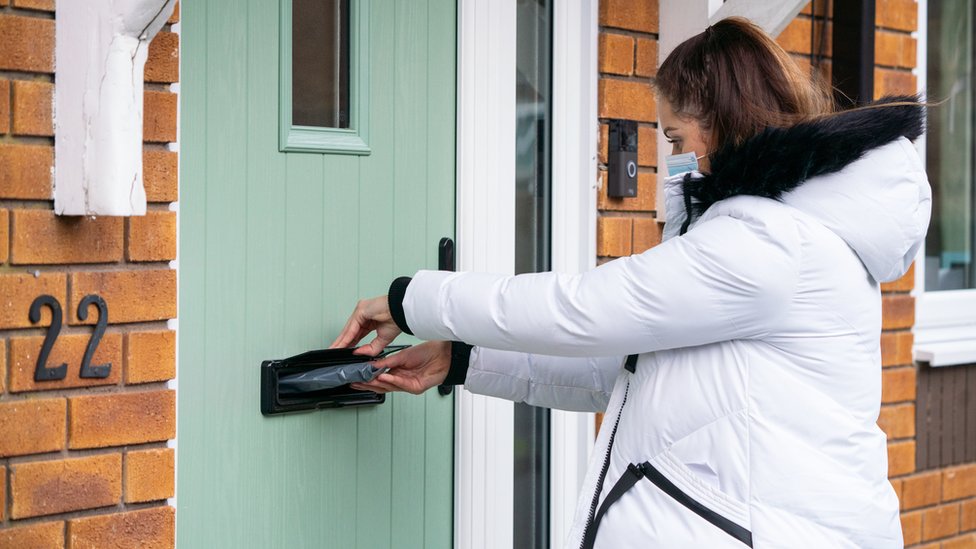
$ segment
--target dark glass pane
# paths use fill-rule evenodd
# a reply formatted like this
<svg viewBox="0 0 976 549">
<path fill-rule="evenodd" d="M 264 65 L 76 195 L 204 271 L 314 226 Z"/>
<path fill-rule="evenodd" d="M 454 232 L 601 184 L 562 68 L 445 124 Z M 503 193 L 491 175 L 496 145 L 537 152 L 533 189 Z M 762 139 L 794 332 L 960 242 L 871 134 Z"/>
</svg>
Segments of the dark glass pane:
<svg viewBox="0 0 976 549">
<path fill-rule="evenodd" d="M 933 101 L 946 101 L 942 105 L 928 109 L 928 124 L 926 150 L 926 164 L 933 190 L 933 217 L 926 239 L 925 290 L 976 289 L 976 271 L 973 267 L 976 197 L 974 190 L 974 147 L 973 124 L 974 120 L 973 65 L 973 3 L 969 0 L 941 0 L 928 2 L 928 65 L 927 76 L 928 98 Z"/>
<path fill-rule="evenodd" d="M 552 8 L 551 0 L 517 0 L 516 87 L 516 250 L 515 265 L 517 274 L 550 270 L 550 172 L 551 124 L 550 120 L 552 92 L 551 77 Z M 514 549 L 549 549 L 549 491 L 550 435 L 548 410 L 517 403 L 515 407 L 514 520 Z"/>
<path fill-rule="evenodd" d="M 349 104 L 349 0 L 292 0 L 292 124 L 319 127 L 348 128 L 350 123 Z"/>
</svg>

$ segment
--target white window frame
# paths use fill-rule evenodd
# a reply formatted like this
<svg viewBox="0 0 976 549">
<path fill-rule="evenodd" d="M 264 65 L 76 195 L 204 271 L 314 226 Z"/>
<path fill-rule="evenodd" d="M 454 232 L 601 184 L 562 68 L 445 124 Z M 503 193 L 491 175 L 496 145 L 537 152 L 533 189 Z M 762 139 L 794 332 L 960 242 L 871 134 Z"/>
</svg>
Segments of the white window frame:
<svg viewBox="0 0 976 549">
<path fill-rule="evenodd" d="M 515 52 L 516 0 L 460 0 L 458 7 L 457 227 L 459 270 L 514 273 L 515 244 Z M 597 60 L 598 0 L 554 2 L 553 30 L 552 269 L 575 273 L 594 266 L 596 254 Z M 454 545 L 460 549 L 513 547 L 514 403 L 461 391 L 456 392 L 455 433 L 455 512 Z M 569 530 L 594 437 L 593 414 L 553 411 L 551 417 L 550 529 L 551 547 L 561 547 Z"/>
<path fill-rule="evenodd" d="M 927 363 L 934 367 L 976 363 L 976 289 L 943 291 L 925 291 L 925 249 L 924 244 L 919 251 L 915 265 L 915 285 L 912 293 L 916 298 L 916 320 L 914 328 L 914 357 L 916 361 Z M 917 79 L 919 92 L 925 93 L 927 88 L 927 14 L 928 0 L 918 0 L 918 28 L 914 35 L 917 45 L 917 66 L 913 71 Z M 920 155 L 924 160 L 926 149 L 926 136 L 922 135 L 915 143 Z"/>
</svg>

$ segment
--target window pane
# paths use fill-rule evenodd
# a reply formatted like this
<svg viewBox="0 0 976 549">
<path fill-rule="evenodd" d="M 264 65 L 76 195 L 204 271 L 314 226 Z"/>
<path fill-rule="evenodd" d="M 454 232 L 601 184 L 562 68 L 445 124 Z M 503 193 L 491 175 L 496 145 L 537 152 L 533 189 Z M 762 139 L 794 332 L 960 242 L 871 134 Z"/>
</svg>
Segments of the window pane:
<svg viewBox="0 0 976 549">
<path fill-rule="evenodd" d="M 927 169 L 933 189 L 933 216 L 926 241 L 925 290 L 976 289 L 976 273 L 973 268 L 974 240 L 974 223 L 973 102 L 973 5 L 970 0 L 929 1 L 928 50 L 928 98 L 934 102 L 946 100 L 943 105 L 929 109 L 926 154 Z"/>
<path fill-rule="evenodd" d="M 550 182 L 550 147 L 552 6 L 550 0 L 518 0 L 516 30 L 516 189 L 515 199 L 516 219 L 515 268 L 517 273 L 546 271 L 550 269 Z M 549 410 L 519 403 L 515 405 L 514 424 L 514 531 L 513 548 L 518 549 L 549 549 L 549 535 L 549 436 Z"/>
<path fill-rule="evenodd" d="M 292 0 L 292 124 L 317 127 L 348 128 L 350 123 L 349 104 L 349 0 Z"/>
</svg>

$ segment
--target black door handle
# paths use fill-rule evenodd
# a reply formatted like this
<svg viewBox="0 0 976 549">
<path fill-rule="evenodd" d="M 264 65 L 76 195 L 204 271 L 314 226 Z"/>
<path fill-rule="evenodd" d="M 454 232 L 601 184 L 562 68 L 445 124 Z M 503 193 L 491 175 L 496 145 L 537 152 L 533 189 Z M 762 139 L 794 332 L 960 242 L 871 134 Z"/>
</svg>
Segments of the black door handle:
<svg viewBox="0 0 976 549">
<path fill-rule="evenodd" d="M 456 267 L 454 243 L 453 239 L 444 236 L 440 241 L 438 247 L 438 269 L 444 271 L 455 271 Z M 443 396 L 451 394 L 453 390 L 453 386 L 449 385 L 438 385 L 438 393 Z"/>
</svg>

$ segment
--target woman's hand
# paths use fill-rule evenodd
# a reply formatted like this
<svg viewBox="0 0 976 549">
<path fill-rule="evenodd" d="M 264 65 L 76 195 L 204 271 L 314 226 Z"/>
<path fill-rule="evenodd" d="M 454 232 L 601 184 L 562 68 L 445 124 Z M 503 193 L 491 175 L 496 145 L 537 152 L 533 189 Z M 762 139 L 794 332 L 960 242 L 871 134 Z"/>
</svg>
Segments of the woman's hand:
<svg viewBox="0 0 976 549">
<path fill-rule="evenodd" d="M 389 372 L 380 375 L 369 383 L 358 383 L 350 384 L 353 388 L 381 393 L 403 391 L 415 394 L 420 394 L 429 389 L 442 383 L 447 376 L 451 360 L 451 343 L 447 341 L 431 341 L 410 347 L 374 362 L 376 368 L 390 368 Z"/>
<path fill-rule="evenodd" d="M 353 354 L 374 356 L 379 353 L 402 332 L 392 318 L 389 308 L 387 296 L 380 296 L 370 299 L 360 300 L 339 336 L 330 346 L 329 348 L 348 347 L 357 343 L 372 331 L 376 330 L 376 337 L 368 344 L 356 349 Z"/>
</svg>

